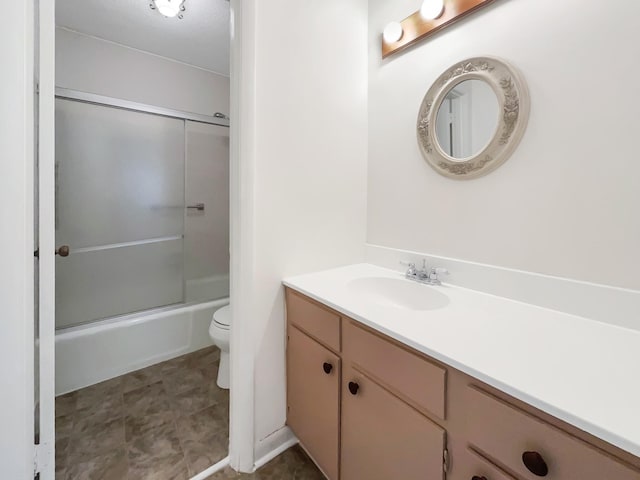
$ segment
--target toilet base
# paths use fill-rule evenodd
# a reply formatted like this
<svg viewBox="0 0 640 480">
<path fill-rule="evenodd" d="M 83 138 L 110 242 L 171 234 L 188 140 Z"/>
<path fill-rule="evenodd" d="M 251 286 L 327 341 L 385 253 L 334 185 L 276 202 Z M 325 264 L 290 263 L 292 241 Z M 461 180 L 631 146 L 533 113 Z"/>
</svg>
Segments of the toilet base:
<svg viewBox="0 0 640 480">
<path fill-rule="evenodd" d="M 220 356 L 218 371 L 217 382 L 218 387 L 225 389 L 229 389 L 230 379 L 229 354 L 229 352 L 225 352 L 221 351 Z"/>
</svg>

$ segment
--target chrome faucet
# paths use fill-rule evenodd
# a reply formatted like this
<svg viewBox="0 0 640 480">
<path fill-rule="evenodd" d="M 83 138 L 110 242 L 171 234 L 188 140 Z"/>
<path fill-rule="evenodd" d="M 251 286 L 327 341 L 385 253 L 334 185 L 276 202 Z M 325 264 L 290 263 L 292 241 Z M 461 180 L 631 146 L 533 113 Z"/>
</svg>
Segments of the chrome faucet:
<svg viewBox="0 0 640 480">
<path fill-rule="evenodd" d="M 440 275 L 450 274 L 447 269 L 440 267 L 433 267 L 430 269 L 427 268 L 425 259 L 423 260 L 422 270 L 418 270 L 415 264 L 410 262 L 399 262 L 408 267 L 405 276 L 407 279 L 430 285 L 441 285 Z"/>
</svg>

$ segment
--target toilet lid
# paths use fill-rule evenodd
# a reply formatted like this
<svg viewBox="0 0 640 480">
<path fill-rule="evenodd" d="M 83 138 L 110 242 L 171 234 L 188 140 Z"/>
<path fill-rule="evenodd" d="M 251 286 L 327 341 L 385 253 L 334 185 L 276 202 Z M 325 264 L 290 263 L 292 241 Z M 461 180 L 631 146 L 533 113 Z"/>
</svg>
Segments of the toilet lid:
<svg viewBox="0 0 640 480">
<path fill-rule="evenodd" d="M 231 317 L 230 306 L 228 305 L 221 308 L 216 311 L 213 316 L 213 320 L 218 324 L 226 327 L 230 326 Z"/>
</svg>

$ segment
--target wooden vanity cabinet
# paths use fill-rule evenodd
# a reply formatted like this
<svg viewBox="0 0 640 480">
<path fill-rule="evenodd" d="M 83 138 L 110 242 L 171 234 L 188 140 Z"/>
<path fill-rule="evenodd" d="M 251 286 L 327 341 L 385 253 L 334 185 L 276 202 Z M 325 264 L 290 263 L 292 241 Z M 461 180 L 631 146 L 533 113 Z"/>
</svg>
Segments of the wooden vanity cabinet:
<svg viewBox="0 0 640 480">
<path fill-rule="evenodd" d="M 291 327 L 288 332 L 288 353 L 287 360 L 288 380 L 287 397 L 288 401 L 287 412 L 287 423 L 324 473 L 331 479 L 338 479 L 339 438 L 340 382 L 341 361 L 339 357 L 303 333 L 295 327 Z"/>
<path fill-rule="evenodd" d="M 424 404 L 444 417 L 444 371 L 368 332 L 358 329 L 347 319 L 314 301 L 287 289 L 287 423 L 311 457 L 330 480 L 386 480 L 398 478 L 405 480 L 444 480 L 443 461 L 446 436 L 445 430 L 419 411 Z M 428 383 L 434 380 L 434 389 L 425 388 L 424 374 Z M 397 369 L 405 369 L 401 375 L 395 375 Z M 395 363 L 395 369 L 387 367 Z M 418 407 L 410 405 L 414 400 Z M 380 376 L 375 381 L 371 376 Z"/>
<path fill-rule="evenodd" d="M 467 388 L 465 402 L 474 407 L 467 412 L 465 437 L 474 448 L 482 452 L 523 480 L 535 480 L 541 477 L 551 480 L 577 479 L 582 480 L 640 480 L 640 472 L 614 459 L 601 450 L 498 398 L 481 388 L 473 385 Z"/>
<path fill-rule="evenodd" d="M 439 480 L 444 479 L 443 462 L 443 452 L 445 448 L 445 431 L 436 424 L 365 375 L 352 367 L 347 367 L 343 373 L 341 440 L 341 480 L 387 480 L 391 479 L 416 480 L 428 479 Z"/>
<path fill-rule="evenodd" d="M 288 314 L 287 337 L 287 423 L 312 458 L 327 477 L 333 480 L 339 478 L 339 441 L 341 358 L 334 350 L 339 350 L 340 338 L 340 317 L 316 303 L 306 299 L 291 291 L 287 291 L 287 310 Z"/>
<path fill-rule="evenodd" d="M 534 480 L 541 478 L 552 480 L 640 480 L 640 459 L 528 405 L 453 368 L 446 366 L 331 309 L 287 288 L 287 360 L 288 424 L 310 455 L 330 480 Z"/>
</svg>

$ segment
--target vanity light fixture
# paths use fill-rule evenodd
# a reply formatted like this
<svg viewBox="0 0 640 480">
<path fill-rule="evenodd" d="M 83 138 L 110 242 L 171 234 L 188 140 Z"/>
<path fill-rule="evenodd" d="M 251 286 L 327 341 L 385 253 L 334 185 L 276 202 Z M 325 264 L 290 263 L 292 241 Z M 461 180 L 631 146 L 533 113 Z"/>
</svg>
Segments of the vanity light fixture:
<svg viewBox="0 0 640 480">
<path fill-rule="evenodd" d="M 421 7 L 420 12 L 421 17 L 426 20 L 434 20 L 440 17 L 444 12 L 445 7 L 444 0 L 424 0 Z"/>
<path fill-rule="evenodd" d="M 184 5 L 185 0 L 151 0 L 149 6 L 152 10 L 156 10 L 163 16 L 168 18 L 172 18 L 176 17 L 180 19 L 183 19 L 183 14 L 186 9 Z"/>
<path fill-rule="evenodd" d="M 383 33 L 382 49 L 382 57 L 385 58 L 392 54 L 403 50 L 415 44 L 421 40 L 442 30 L 468 15 L 492 3 L 497 0 L 422 0 L 420 9 L 416 11 L 400 22 L 393 22 L 387 25 Z"/>
<path fill-rule="evenodd" d="M 402 25 L 398 22 L 393 22 L 388 23 L 383 32 L 383 36 L 385 43 L 394 43 L 398 41 L 402 38 L 403 34 L 403 30 Z"/>
</svg>

